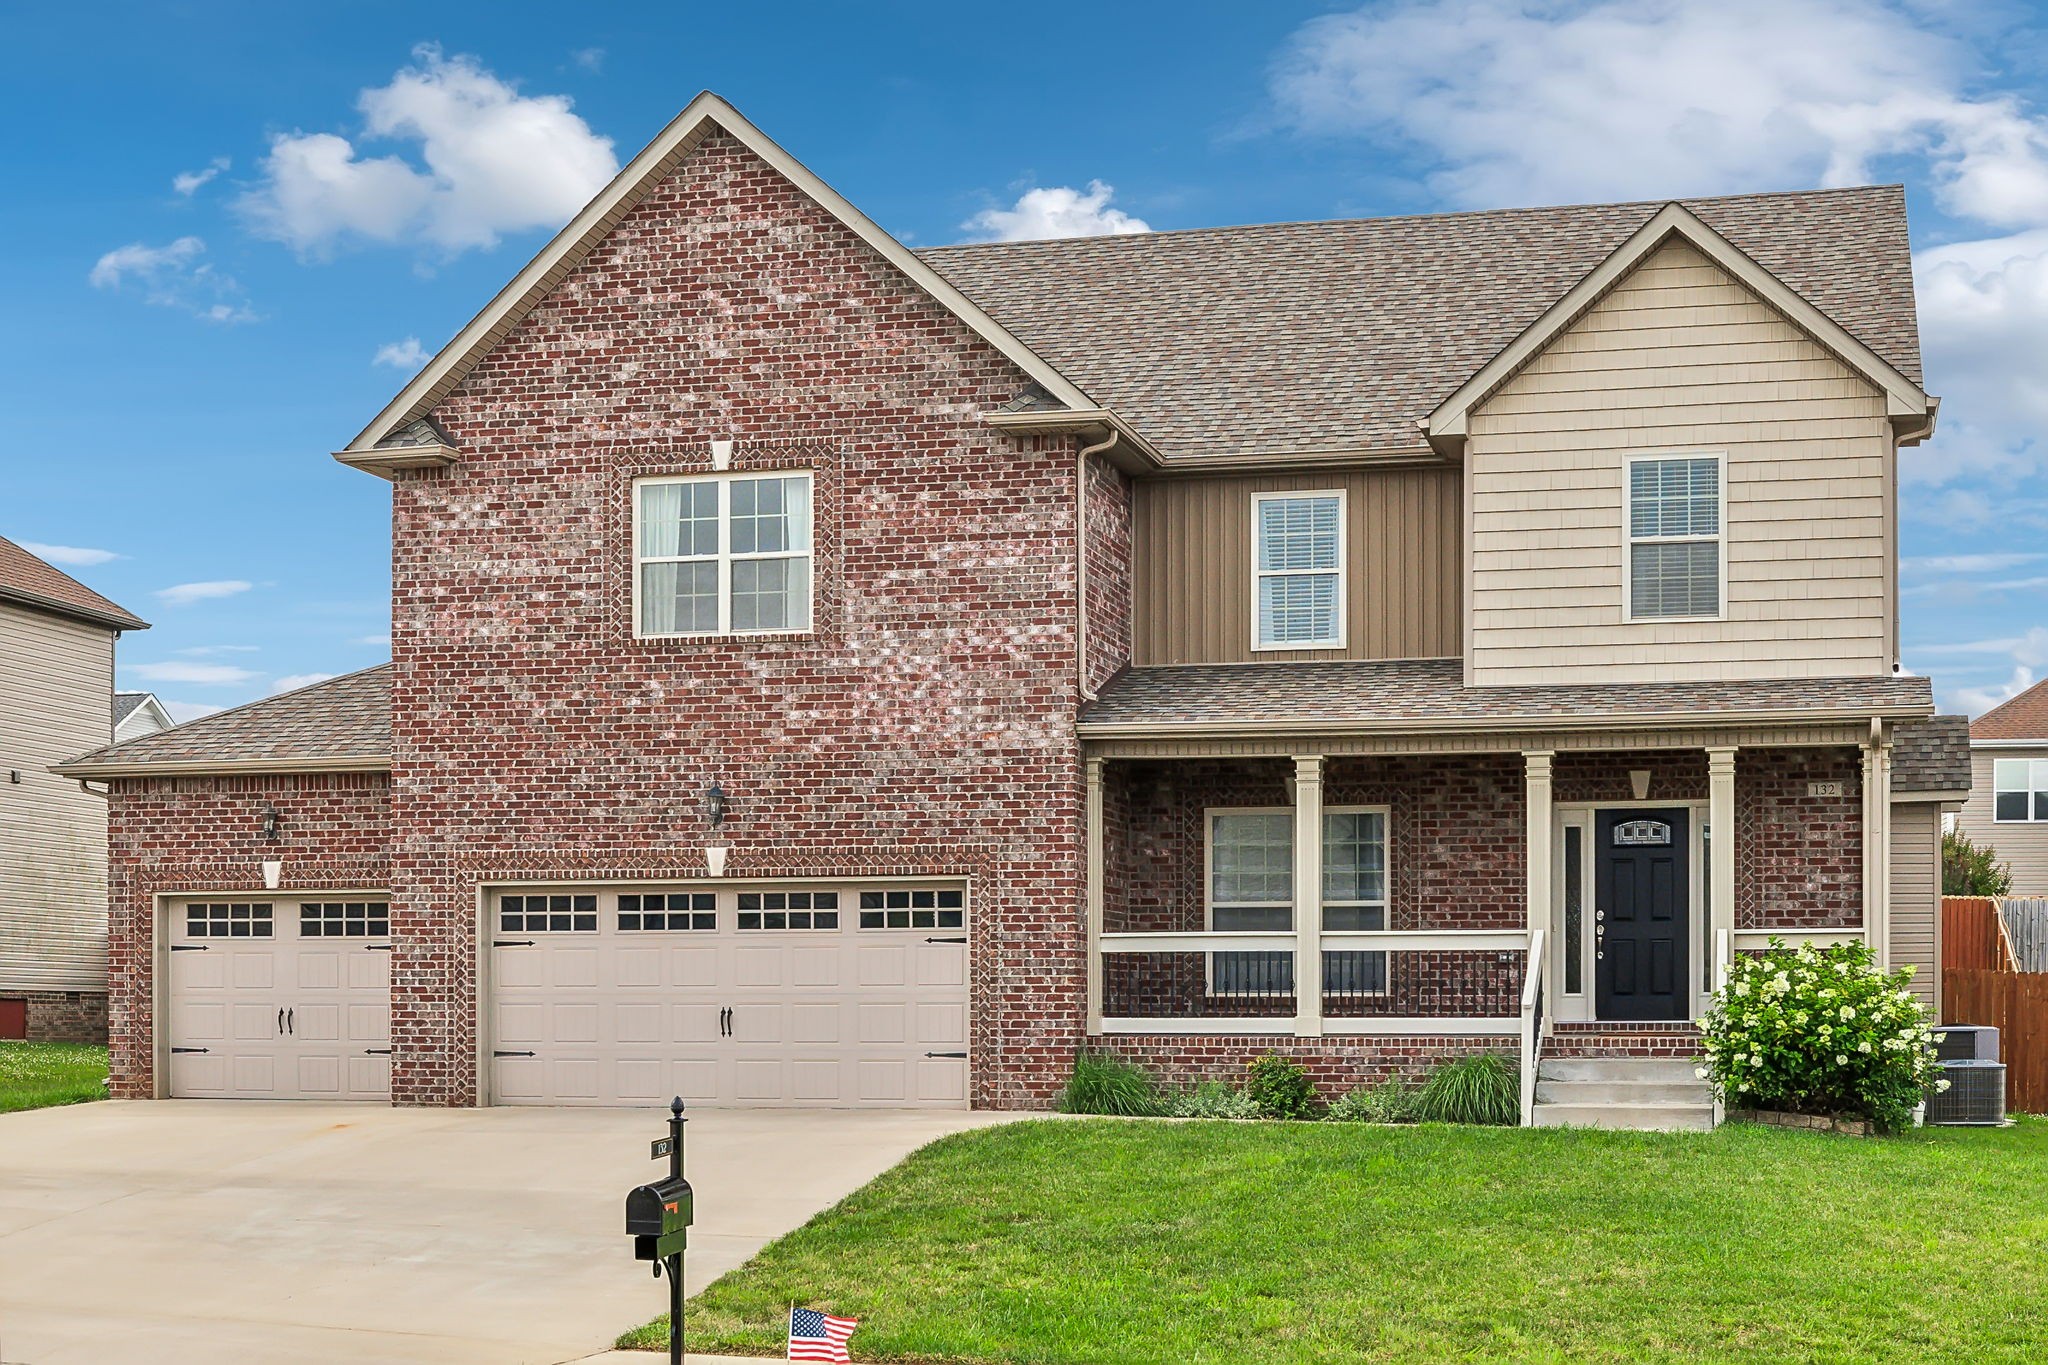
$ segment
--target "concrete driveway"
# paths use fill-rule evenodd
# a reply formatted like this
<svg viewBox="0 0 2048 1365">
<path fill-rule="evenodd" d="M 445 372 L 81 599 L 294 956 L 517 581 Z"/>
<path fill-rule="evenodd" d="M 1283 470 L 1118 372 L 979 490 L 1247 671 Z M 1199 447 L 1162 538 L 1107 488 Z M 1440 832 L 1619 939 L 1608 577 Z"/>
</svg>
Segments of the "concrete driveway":
<svg viewBox="0 0 2048 1365">
<path fill-rule="evenodd" d="M 622 1219 L 625 1190 L 666 1170 L 646 1156 L 667 1115 L 658 1111 L 540 1109 L 422 1110 L 359 1105 L 187 1102 L 108 1102 L 0 1116 L 0 1361 L 8 1365 L 356 1362 L 559 1362 L 589 1355 L 666 1307 L 666 1287 L 632 1258 Z M 688 1172 L 697 1193 L 686 1281 L 693 1292 L 932 1139 L 1013 1116 L 975 1113 L 722 1110 L 694 1114 L 687 1128 Z"/>
</svg>

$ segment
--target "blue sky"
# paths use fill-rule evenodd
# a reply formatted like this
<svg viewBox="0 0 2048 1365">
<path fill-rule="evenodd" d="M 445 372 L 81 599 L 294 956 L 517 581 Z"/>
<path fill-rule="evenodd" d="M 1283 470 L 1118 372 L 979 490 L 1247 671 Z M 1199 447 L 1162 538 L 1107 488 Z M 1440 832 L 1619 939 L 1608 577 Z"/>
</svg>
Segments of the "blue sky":
<svg viewBox="0 0 2048 1365">
<path fill-rule="evenodd" d="M 608 175 L 702 87 L 717 89 L 883 225 L 911 244 L 1904 180 L 1911 198 L 1930 388 L 1946 397 L 1938 441 L 1905 459 L 1905 663 L 1934 676 L 1944 703 L 1978 710 L 2048 670 L 2048 456 L 2036 435 L 2048 406 L 2048 245 L 2048 17 L 2025 5 L 1820 1 L 1476 0 L 1462 5 L 1039 4 L 1025 11 L 966 6 L 154 5 L 17 9 L 0 57 L 0 111 L 17 131 L 0 155 L 18 212 L 0 216 L 12 303 L 0 328 L 0 527 L 155 624 L 121 644 L 121 684 L 153 689 L 185 717 L 386 657 L 387 486 L 328 459 Z"/>
</svg>

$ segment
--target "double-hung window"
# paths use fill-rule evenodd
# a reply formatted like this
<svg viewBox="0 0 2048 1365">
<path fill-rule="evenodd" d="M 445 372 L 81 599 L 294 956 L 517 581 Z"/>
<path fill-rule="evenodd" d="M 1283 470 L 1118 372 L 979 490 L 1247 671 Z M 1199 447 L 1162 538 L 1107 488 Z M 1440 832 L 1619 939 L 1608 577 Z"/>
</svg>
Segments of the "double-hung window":
<svg viewBox="0 0 2048 1365">
<path fill-rule="evenodd" d="M 2000 823 L 2023 822 L 2048 822 L 2048 759 L 2021 759 L 1994 759 L 1994 820 Z"/>
<path fill-rule="evenodd" d="M 1211 811 L 1208 815 L 1209 929 L 1216 931 L 1290 933 L 1294 931 L 1293 814 L 1292 810 Z M 1386 928 L 1387 884 L 1386 812 L 1382 809 L 1334 808 L 1324 811 L 1323 890 L 1323 929 L 1329 932 L 1377 930 Z M 1210 954 L 1210 989 L 1219 994 L 1284 995 L 1293 993 L 1292 952 L 1227 951 Z M 1385 990 L 1385 954 L 1377 950 L 1324 953 L 1325 989 L 1346 993 L 1375 993 Z"/>
<path fill-rule="evenodd" d="M 1255 495 L 1252 500 L 1254 543 L 1254 647 L 1258 649 L 1341 648 L 1344 644 L 1344 613 L 1345 497 L 1341 491 Z"/>
<path fill-rule="evenodd" d="M 684 636 L 806 631 L 811 626 L 812 482 L 810 473 L 653 477 L 634 485 L 636 631 L 641 636 Z"/>
<path fill-rule="evenodd" d="M 1627 463 L 1627 522 L 1628 526 L 1627 615 L 1630 620 L 1718 617 L 1722 609 L 1723 468 L 1720 456 L 1634 458 Z"/>
</svg>

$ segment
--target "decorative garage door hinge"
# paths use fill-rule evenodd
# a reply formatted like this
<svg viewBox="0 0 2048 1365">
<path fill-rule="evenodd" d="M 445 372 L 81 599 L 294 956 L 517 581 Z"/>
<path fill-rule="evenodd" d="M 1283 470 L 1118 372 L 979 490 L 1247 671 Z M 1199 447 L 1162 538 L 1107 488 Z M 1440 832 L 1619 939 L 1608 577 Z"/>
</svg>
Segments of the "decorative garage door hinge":
<svg viewBox="0 0 2048 1365">
<path fill-rule="evenodd" d="M 523 946 L 536 946 L 536 941 L 530 940 L 493 940 L 493 947 Z"/>
<path fill-rule="evenodd" d="M 211 945 L 197 944 L 173 944 L 169 946 L 171 952 L 186 951 L 208 951 Z"/>
<path fill-rule="evenodd" d="M 393 1049 L 389 1047 L 382 1048 L 371 1048 L 365 1049 L 365 1055 L 392 1055 Z"/>
<path fill-rule="evenodd" d="M 204 1054 L 211 1050 L 204 1047 L 180 1047 L 174 1046 L 169 1050 L 173 1054 Z"/>
<path fill-rule="evenodd" d="M 952 943 L 965 944 L 969 940 L 964 936 L 958 937 L 927 937 L 924 941 L 928 943 Z"/>
<path fill-rule="evenodd" d="M 947 1058 L 966 1059 L 968 1055 L 965 1051 L 929 1051 L 924 1054 L 927 1058 Z"/>
<path fill-rule="evenodd" d="M 518 1057 L 532 1057 L 537 1054 L 532 1051 L 517 1051 L 493 1050 L 493 1058 Z"/>
</svg>

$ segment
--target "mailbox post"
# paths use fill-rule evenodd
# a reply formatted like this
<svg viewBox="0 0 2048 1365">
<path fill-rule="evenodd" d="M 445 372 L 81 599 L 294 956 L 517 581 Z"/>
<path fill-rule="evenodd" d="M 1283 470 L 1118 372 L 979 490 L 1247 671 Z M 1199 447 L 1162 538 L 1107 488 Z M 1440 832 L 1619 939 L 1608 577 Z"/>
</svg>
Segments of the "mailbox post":
<svg viewBox="0 0 2048 1365">
<path fill-rule="evenodd" d="M 626 1199 L 626 1231 L 634 1237 L 636 1259 L 653 1262 L 656 1278 L 666 1272 L 669 1279 L 670 1315 L 669 1360 L 675 1365 L 684 1362 L 683 1289 L 683 1256 L 687 1242 L 687 1230 L 693 1221 L 693 1193 L 683 1174 L 683 1101 L 677 1096 L 672 1102 L 668 1137 L 653 1142 L 650 1156 L 669 1158 L 669 1177 L 631 1190 Z"/>
</svg>

